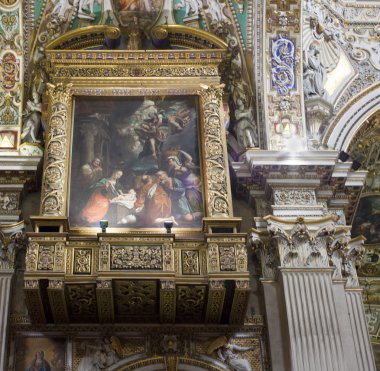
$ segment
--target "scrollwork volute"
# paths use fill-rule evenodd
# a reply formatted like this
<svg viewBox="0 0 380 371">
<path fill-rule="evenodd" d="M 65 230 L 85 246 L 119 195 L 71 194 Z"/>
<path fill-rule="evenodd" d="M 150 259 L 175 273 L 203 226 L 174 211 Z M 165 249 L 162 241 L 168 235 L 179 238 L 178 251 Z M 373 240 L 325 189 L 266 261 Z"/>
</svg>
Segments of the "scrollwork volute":
<svg viewBox="0 0 380 371">
<path fill-rule="evenodd" d="M 228 189 L 228 170 L 227 163 L 223 156 L 223 142 L 225 144 L 223 125 L 222 108 L 223 85 L 215 86 L 207 86 L 201 85 L 202 89 L 199 91 L 203 113 L 204 121 L 204 146 L 208 204 L 207 202 L 208 212 L 208 216 L 221 216 L 225 217 L 232 216 L 231 205 Z"/>
<path fill-rule="evenodd" d="M 66 168 L 67 152 L 67 138 L 68 114 L 71 103 L 71 84 L 64 85 L 60 83 L 56 85 L 48 84 L 47 94 L 50 98 L 50 113 L 49 124 L 46 142 L 45 163 L 45 169 L 43 177 L 43 185 L 41 207 L 41 215 L 53 215 L 58 216 L 65 215 L 65 185 L 67 181 L 67 172 Z"/>
</svg>

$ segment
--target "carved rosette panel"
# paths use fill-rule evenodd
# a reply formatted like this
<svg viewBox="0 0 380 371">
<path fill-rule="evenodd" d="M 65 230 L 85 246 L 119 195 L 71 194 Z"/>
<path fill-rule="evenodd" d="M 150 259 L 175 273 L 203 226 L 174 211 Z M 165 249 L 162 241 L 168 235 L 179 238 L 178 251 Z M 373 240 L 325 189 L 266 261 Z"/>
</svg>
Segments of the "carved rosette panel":
<svg viewBox="0 0 380 371">
<path fill-rule="evenodd" d="M 204 139 L 203 143 L 204 165 L 206 169 L 205 175 L 207 204 L 207 216 L 224 217 L 232 216 L 232 208 L 229 185 L 228 165 L 226 158 L 227 151 L 226 149 L 222 107 L 223 85 L 218 86 L 212 86 L 204 87 L 199 91 L 204 123 L 203 131 Z"/>
<path fill-rule="evenodd" d="M 91 249 L 90 249 L 74 249 L 74 264 L 73 273 L 76 274 L 91 274 L 92 251 Z"/>
<path fill-rule="evenodd" d="M 182 264 L 182 274 L 189 275 L 199 275 L 200 271 L 199 266 L 199 251 L 193 250 L 182 250 L 181 252 Z"/>
<path fill-rule="evenodd" d="M 41 215 L 47 215 L 64 216 L 66 212 L 65 202 L 66 198 L 65 190 L 68 181 L 67 176 L 67 160 L 68 154 L 67 143 L 69 135 L 68 128 L 68 120 L 71 110 L 71 84 L 66 85 L 60 84 L 54 85 L 48 84 L 47 94 L 50 99 L 50 113 L 48 130 L 46 140 L 45 162 L 42 186 L 41 209 Z"/>
<path fill-rule="evenodd" d="M 54 245 L 50 245 L 46 246 L 42 245 L 44 246 L 39 246 L 38 253 L 38 257 L 37 270 L 53 270 L 54 268 L 54 253 L 55 249 Z"/>
<path fill-rule="evenodd" d="M 223 271 L 236 271 L 236 265 L 235 250 L 233 246 L 220 246 L 219 248 L 220 260 L 220 270 Z"/>
<path fill-rule="evenodd" d="M 113 246 L 111 248 L 111 270 L 137 270 L 163 270 L 163 261 L 162 246 Z"/>
</svg>

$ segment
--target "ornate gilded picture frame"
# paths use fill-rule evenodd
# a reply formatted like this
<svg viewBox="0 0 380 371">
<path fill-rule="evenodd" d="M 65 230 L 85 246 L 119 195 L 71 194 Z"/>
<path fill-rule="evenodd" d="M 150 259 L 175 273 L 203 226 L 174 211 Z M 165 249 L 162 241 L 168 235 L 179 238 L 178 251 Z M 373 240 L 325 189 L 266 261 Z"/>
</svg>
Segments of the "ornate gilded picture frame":
<svg viewBox="0 0 380 371">
<path fill-rule="evenodd" d="M 47 89 L 48 106 L 44 178 L 41 202 L 41 216 L 68 217 L 70 228 L 82 230 L 99 228 L 99 221 L 106 219 L 110 228 L 135 229 L 163 228 L 164 221 L 172 221 L 174 228 L 188 230 L 201 229 L 204 218 L 232 218 L 232 208 L 223 113 L 223 87 L 220 83 L 219 66 L 225 56 L 226 49 L 209 49 L 134 51 L 60 50 L 59 40 L 46 52 L 47 68 L 51 82 Z"/>
</svg>

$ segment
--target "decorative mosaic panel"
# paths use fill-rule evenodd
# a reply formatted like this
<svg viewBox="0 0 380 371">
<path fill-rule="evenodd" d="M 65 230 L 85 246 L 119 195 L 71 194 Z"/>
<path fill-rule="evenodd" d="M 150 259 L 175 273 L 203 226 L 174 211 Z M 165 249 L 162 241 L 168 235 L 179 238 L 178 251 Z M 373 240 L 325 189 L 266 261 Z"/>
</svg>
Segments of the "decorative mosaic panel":
<svg viewBox="0 0 380 371">
<path fill-rule="evenodd" d="M 276 39 L 271 39 L 271 76 L 272 88 L 277 90 L 278 94 L 283 95 L 288 94 L 295 89 L 296 84 L 295 75 L 295 43 L 285 35 L 279 34 Z"/>
</svg>

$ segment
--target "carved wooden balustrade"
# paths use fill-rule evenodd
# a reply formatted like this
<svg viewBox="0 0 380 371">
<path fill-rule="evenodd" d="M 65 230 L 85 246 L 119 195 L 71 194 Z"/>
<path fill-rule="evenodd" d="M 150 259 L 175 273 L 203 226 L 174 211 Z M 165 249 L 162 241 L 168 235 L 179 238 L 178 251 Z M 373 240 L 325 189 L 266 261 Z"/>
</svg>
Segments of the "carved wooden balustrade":
<svg viewBox="0 0 380 371">
<path fill-rule="evenodd" d="M 61 225 L 56 232 L 44 232 L 37 222 L 36 232 L 29 233 L 29 243 L 26 260 L 25 283 L 26 299 L 32 323 L 142 323 L 215 323 L 236 324 L 243 323 L 249 294 L 249 285 L 247 265 L 246 234 L 238 233 L 236 229 L 222 228 L 220 233 L 215 233 L 215 228 L 209 228 L 202 238 L 178 238 L 175 234 L 159 233 L 100 233 L 95 236 L 80 236 L 66 231 Z"/>
</svg>

